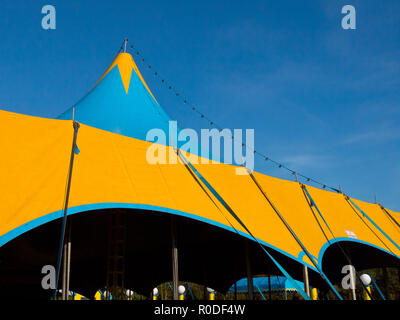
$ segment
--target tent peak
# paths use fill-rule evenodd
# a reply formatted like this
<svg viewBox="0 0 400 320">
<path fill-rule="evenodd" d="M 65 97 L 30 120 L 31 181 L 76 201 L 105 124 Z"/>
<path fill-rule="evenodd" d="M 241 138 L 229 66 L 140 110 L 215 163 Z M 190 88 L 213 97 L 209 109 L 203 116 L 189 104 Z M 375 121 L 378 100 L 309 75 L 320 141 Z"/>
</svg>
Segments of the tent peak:
<svg viewBox="0 0 400 320">
<path fill-rule="evenodd" d="M 111 64 L 89 92 L 80 100 L 58 117 L 60 119 L 73 119 L 81 123 L 101 129 L 128 136 L 142 140 L 146 140 L 147 133 L 152 129 L 157 128 L 161 129 L 167 132 L 168 128 L 168 122 L 170 119 L 153 95 L 140 72 L 131 54 L 124 52 L 119 52 Z"/>
<path fill-rule="evenodd" d="M 130 82 L 132 74 L 132 69 L 136 73 L 142 83 L 155 101 L 157 101 L 147 85 L 140 72 L 131 54 L 124 52 L 118 54 L 112 63 L 101 77 L 96 83 L 94 87 L 98 85 L 101 80 L 116 66 L 118 67 L 122 82 L 124 86 L 126 94 L 128 94 Z"/>
</svg>

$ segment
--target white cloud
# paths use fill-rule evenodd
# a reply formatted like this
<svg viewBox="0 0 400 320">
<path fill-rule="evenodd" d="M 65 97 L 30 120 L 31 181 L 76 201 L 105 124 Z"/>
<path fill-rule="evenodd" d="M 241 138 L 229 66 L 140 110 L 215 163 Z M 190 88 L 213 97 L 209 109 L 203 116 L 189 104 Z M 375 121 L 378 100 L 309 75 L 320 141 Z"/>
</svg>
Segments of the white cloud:
<svg viewBox="0 0 400 320">
<path fill-rule="evenodd" d="M 386 142 L 392 140 L 396 140 L 400 139 L 400 133 L 398 130 L 388 129 L 386 130 L 382 129 L 380 130 L 376 130 L 363 133 L 358 133 L 350 136 L 345 139 L 344 138 L 343 144 L 369 143 L 373 143 Z"/>
<path fill-rule="evenodd" d="M 289 156 L 283 158 L 283 163 L 287 164 L 287 166 L 295 168 L 306 167 L 325 167 L 329 163 L 330 157 L 318 155 L 304 154 L 301 155 Z"/>
</svg>

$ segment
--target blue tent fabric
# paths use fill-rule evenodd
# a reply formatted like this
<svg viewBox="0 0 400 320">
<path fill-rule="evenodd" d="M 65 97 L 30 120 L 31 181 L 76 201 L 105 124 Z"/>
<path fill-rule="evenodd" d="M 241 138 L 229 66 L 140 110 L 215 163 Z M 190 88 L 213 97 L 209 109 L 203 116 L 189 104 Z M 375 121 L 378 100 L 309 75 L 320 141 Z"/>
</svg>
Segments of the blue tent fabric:
<svg viewBox="0 0 400 320">
<path fill-rule="evenodd" d="M 114 65 L 105 75 L 83 98 L 57 117 L 57 119 L 68 120 L 74 120 L 80 123 L 100 129 L 145 141 L 148 132 L 153 129 L 160 129 L 165 135 L 165 141 L 161 141 L 156 137 L 154 142 L 164 145 L 171 145 L 179 148 L 183 148 L 187 142 L 177 139 L 181 129 L 178 123 L 176 129 L 172 127 L 170 133 L 170 121 L 174 121 L 169 116 L 163 108 L 155 99 L 137 73 L 132 69 L 130 76 L 129 88 L 126 92 L 118 65 Z M 202 152 L 201 144 L 193 149 L 184 151 L 190 151 L 190 153 L 221 162 L 224 162 L 224 156 L 223 151 L 220 158 L 215 152 L 211 152 L 211 148 Z"/>
<path fill-rule="evenodd" d="M 157 103 L 144 86 L 136 73 L 132 71 L 130 84 L 128 93 L 126 93 L 123 85 L 118 67 L 116 65 L 85 97 L 58 117 L 59 119 L 72 120 L 72 110 L 74 107 L 74 120 L 90 126 L 142 140 L 146 140 L 146 133 L 153 128 L 158 128 L 168 133 L 168 122 L 170 119 L 161 106 Z"/>
<path fill-rule="evenodd" d="M 294 287 L 290 285 L 290 281 L 286 277 L 280 276 L 271 276 L 271 291 L 279 292 L 280 291 L 298 291 Z M 257 277 L 253 279 L 253 283 L 255 288 L 257 288 L 263 292 L 268 292 L 269 290 L 268 277 Z M 243 278 L 236 282 L 237 288 L 238 293 L 248 293 L 247 278 Z M 229 288 L 228 293 L 234 293 L 234 284 Z M 298 285 L 302 288 L 305 286 L 302 282 L 295 280 Z"/>
</svg>

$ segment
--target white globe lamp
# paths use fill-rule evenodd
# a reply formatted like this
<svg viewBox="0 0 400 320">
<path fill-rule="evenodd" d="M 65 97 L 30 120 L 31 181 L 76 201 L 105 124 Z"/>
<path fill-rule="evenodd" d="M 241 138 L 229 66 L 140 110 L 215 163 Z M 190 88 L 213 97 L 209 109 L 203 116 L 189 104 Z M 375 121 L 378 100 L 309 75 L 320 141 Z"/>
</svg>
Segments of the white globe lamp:
<svg viewBox="0 0 400 320">
<path fill-rule="evenodd" d="M 128 289 L 127 291 L 126 289 L 126 295 L 129 297 L 133 296 L 133 291 Z"/>
<path fill-rule="evenodd" d="M 181 295 L 185 293 L 186 289 L 183 285 L 179 285 L 178 290 L 179 294 L 181 294 Z"/>
<path fill-rule="evenodd" d="M 361 280 L 363 284 L 367 286 L 371 284 L 371 277 L 367 274 L 363 274 L 360 276 L 360 280 Z"/>
</svg>

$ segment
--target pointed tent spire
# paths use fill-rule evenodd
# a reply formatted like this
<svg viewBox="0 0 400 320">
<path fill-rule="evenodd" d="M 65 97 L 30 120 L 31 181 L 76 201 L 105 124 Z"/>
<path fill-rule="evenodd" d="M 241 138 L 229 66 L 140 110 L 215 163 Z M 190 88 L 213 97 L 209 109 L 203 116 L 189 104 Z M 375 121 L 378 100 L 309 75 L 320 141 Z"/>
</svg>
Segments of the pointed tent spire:
<svg viewBox="0 0 400 320">
<path fill-rule="evenodd" d="M 114 68 L 117 64 L 120 74 L 126 92 L 128 95 L 129 86 L 133 69 L 139 78 L 154 100 L 156 100 L 148 87 L 132 57 L 129 53 L 119 53 L 113 62 L 103 75 L 98 81 L 95 86 Z"/>
<path fill-rule="evenodd" d="M 164 130 L 164 132 L 168 133 L 168 122 L 170 119 L 161 106 L 160 106 L 144 80 L 132 56 L 128 53 L 119 53 L 115 59 L 106 71 L 96 83 L 89 93 L 77 103 L 58 117 L 60 119 L 72 119 L 72 113 L 74 109 L 74 119 L 79 122 L 101 129 L 143 140 L 145 140 L 147 132 L 151 129 L 156 128 Z"/>
</svg>

